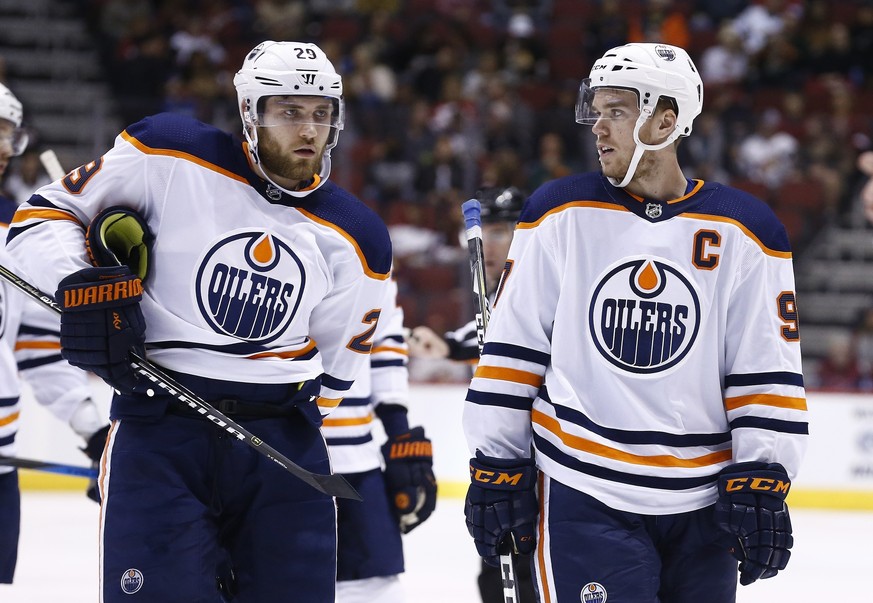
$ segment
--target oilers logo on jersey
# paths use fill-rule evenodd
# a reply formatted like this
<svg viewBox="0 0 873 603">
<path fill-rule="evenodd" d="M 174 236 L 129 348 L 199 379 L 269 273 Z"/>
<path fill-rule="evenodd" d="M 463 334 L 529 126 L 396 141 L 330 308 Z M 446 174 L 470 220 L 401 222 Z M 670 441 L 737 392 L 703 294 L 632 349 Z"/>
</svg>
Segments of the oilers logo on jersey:
<svg viewBox="0 0 873 603">
<path fill-rule="evenodd" d="M 303 265 L 289 245 L 274 234 L 256 231 L 245 230 L 230 233 L 213 245 L 200 262 L 195 285 L 198 306 L 207 323 L 217 332 L 253 342 L 268 343 L 280 336 L 295 316 L 305 285 L 306 277 Z"/>
<path fill-rule="evenodd" d="M 677 267 L 662 260 L 650 258 L 624 259 L 606 270 L 595 285 L 589 311 L 589 324 L 596 348 L 610 364 L 626 371 L 639 374 L 659 373 L 678 365 L 694 344 L 700 325 L 700 297 L 691 282 Z"/>
</svg>

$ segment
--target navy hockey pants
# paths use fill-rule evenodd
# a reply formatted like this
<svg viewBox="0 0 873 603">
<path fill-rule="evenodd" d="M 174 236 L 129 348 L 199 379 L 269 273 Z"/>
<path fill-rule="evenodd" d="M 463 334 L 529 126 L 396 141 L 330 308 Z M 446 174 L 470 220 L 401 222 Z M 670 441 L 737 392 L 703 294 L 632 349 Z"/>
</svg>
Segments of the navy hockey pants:
<svg viewBox="0 0 873 603">
<path fill-rule="evenodd" d="M 337 498 L 338 536 L 338 560 L 337 581 L 354 580 L 399 574 L 404 571 L 404 563 L 401 536 L 397 520 L 393 514 L 388 500 L 385 481 L 381 468 L 361 473 L 344 474 L 348 481 L 363 497 L 362 501 Z"/>
<path fill-rule="evenodd" d="M 219 594 L 218 579 L 222 577 L 226 591 L 234 592 L 233 603 L 333 603 L 336 565 L 336 513 L 333 499 L 311 488 L 262 455 L 202 418 L 169 414 L 154 423 L 124 419 L 113 422 L 101 479 L 103 496 L 101 553 L 103 603 L 217 603 L 226 599 Z M 290 417 L 236 420 L 302 467 L 321 473 L 330 472 L 327 450 L 319 428 L 296 411 Z"/>
<path fill-rule="evenodd" d="M 12 583 L 17 560 L 17 556 L 20 528 L 20 495 L 17 469 L 0 475 L 0 583 Z"/>
<path fill-rule="evenodd" d="M 737 584 L 737 562 L 728 551 L 726 535 L 715 525 L 713 506 L 686 513 L 655 516 L 613 510 L 592 497 L 545 477 L 543 483 L 541 510 L 536 558 L 537 585 L 541 603 L 571 602 L 598 603 L 605 601 L 627 603 L 735 603 Z"/>
</svg>

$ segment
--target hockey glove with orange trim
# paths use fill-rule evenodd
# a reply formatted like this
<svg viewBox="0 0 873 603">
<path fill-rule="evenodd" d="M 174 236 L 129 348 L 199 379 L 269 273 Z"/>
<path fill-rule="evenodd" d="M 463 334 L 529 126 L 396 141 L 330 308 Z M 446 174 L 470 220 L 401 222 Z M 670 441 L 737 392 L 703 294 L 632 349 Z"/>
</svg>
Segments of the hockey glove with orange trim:
<svg viewBox="0 0 873 603">
<path fill-rule="evenodd" d="M 466 497 L 465 508 L 467 530 L 473 538 L 478 552 L 487 564 L 499 567 L 499 557 L 505 540 L 509 539 L 515 543 L 516 552 L 529 555 L 535 548 L 535 528 L 538 512 L 537 496 L 535 489 L 537 470 L 532 459 L 503 459 L 485 456 L 477 452 L 476 457 L 470 460 L 471 483 Z"/>
<path fill-rule="evenodd" d="M 139 304 L 142 297 L 142 283 L 139 277 L 132 275 L 128 266 L 86 268 L 68 276 L 61 281 L 55 296 L 63 311 L 61 317 L 61 354 L 72 365 L 94 373 L 117 390 L 131 392 L 137 381 L 137 375 L 130 363 L 129 350 L 134 349 L 143 355 L 145 323 Z"/>
<path fill-rule="evenodd" d="M 426 438 L 422 427 L 416 427 L 406 432 L 390 437 L 381 450 L 386 464 L 384 474 L 389 498 L 393 505 L 393 511 L 398 520 L 401 533 L 406 534 L 426 520 L 435 509 L 437 489 L 436 481 L 432 468 L 432 445 L 430 440 Z"/>
<path fill-rule="evenodd" d="M 775 463 L 745 462 L 728 466 L 720 473 L 718 482 L 719 494 L 715 509 L 717 523 L 720 528 L 736 537 L 737 541 L 731 549 L 732 554 L 739 560 L 740 584 L 745 585 L 774 576 L 787 565 L 793 541 L 791 521 L 785 501 L 791 482 L 783 466 Z"/>
</svg>

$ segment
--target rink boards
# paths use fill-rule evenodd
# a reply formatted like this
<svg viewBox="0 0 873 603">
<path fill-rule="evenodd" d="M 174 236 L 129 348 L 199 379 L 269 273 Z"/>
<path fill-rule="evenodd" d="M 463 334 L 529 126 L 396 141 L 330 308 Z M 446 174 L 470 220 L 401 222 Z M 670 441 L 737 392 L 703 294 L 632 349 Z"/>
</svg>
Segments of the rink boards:
<svg viewBox="0 0 873 603">
<path fill-rule="evenodd" d="M 789 503 L 796 507 L 853 510 L 873 510 L 873 395 L 839 393 L 807 392 L 810 417 L 810 443 L 806 459 L 789 495 Z M 423 424 L 434 445 L 435 467 L 441 497 L 463 498 L 466 489 L 469 456 L 461 426 L 462 407 L 466 389 L 463 384 L 414 384 L 411 391 L 410 424 Z M 23 406 L 19 456 L 78 465 L 87 464 L 87 459 L 77 448 L 82 444 L 74 434 L 26 396 Z M 26 490 L 45 489 L 85 490 L 85 479 L 31 471 L 21 471 L 22 488 Z M 94 381 L 98 402 L 104 409 L 108 401 L 109 392 L 101 383 Z"/>
</svg>

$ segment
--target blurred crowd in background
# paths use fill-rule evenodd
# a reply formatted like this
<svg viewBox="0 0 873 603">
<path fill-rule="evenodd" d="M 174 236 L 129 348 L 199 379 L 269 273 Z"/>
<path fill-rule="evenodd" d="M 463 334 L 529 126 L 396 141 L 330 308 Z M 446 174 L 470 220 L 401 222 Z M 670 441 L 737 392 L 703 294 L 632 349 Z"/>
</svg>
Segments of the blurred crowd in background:
<svg viewBox="0 0 873 603">
<path fill-rule="evenodd" d="M 321 45 L 343 77 L 348 117 L 334 156 L 332 178 L 374 208 L 390 226 L 395 249 L 395 268 L 407 325 L 426 324 L 439 332 L 460 326 L 472 316 L 469 269 L 460 239 L 460 203 L 484 186 L 516 186 L 529 193 L 547 179 L 598 168 L 591 130 L 574 124 L 574 106 L 580 81 L 603 51 L 626 42 L 663 42 L 688 48 L 705 81 L 704 112 L 695 122 L 693 135 L 679 146 L 680 158 L 690 177 L 721 181 L 748 190 L 769 202 L 786 225 L 797 256 L 825 224 L 852 219 L 854 197 L 863 178 L 854 165 L 857 155 L 873 146 L 873 1 L 777 0 L 81 0 L 123 123 L 128 124 L 161 110 L 185 113 L 234 133 L 241 129 L 232 78 L 249 49 L 264 39 L 311 41 Z M 873 390 L 873 313 L 862 321 L 866 348 L 853 338 L 849 346 L 857 379 L 841 369 L 822 366 L 822 376 L 841 375 L 839 387 Z M 6 192 L 24 200 L 41 177 L 34 151 L 17 159 L 5 184 Z M 415 379 L 467 380 L 469 367 L 439 363 L 412 368 Z M 868 349 L 867 366 L 857 360 L 859 350 Z M 832 383 L 818 376 L 811 381 L 827 389 Z"/>
</svg>

